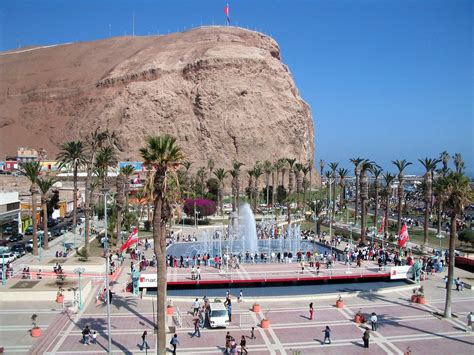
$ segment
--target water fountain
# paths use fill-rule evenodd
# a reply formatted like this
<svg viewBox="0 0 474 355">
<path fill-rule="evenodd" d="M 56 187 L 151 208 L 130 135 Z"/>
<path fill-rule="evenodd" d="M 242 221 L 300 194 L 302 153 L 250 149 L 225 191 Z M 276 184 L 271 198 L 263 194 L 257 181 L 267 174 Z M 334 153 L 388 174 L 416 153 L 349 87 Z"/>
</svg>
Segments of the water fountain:
<svg viewBox="0 0 474 355">
<path fill-rule="evenodd" d="M 244 204 L 240 206 L 239 215 L 239 226 L 238 230 L 239 232 L 237 238 L 241 238 L 241 246 L 240 251 L 243 253 L 249 252 L 253 255 L 257 253 L 258 255 L 258 241 L 257 237 L 256 228 L 255 218 L 249 204 Z M 233 249 L 235 252 L 235 244 Z"/>
</svg>

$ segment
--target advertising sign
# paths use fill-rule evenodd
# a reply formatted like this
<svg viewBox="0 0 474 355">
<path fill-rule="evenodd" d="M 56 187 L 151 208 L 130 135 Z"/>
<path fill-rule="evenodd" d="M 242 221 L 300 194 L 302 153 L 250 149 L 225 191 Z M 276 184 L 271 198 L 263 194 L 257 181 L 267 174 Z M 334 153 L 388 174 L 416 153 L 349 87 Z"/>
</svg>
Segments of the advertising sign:
<svg viewBox="0 0 474 355">
<path fill-rule="evenodd" d="M 140 274 L 138 285 L 139 288 L 157 288 L 157 275 L 155 274 L 142 274 L 144 273 Z"/>
<path fill-rule="evenodd" d="M 411 266 L 407 265 L 404 266 L 390 267 L 390 278 L 391 280 L 412 278 L 412 273 Z"/>
</svg>

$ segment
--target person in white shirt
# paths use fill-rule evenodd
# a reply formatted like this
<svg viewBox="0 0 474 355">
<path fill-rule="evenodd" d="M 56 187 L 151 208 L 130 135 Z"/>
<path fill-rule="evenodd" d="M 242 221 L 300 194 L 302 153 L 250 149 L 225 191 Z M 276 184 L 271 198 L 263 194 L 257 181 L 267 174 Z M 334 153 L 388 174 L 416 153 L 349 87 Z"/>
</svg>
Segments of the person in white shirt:
<svg viewBox="0 0 474 355">
<path fill-rule="evenodd" d="M 375 312 L 372 313 L 370 318 L 372 327 L 372 331 L 376 331 L 377 329 L 377 320 L 378 322 L 377 316 Z"/>
<path fill-rule="evenodd" d="M 193 316 L 196 316 L 197 315 L 200 308 L 200 303 L 197 297 L 193 303 Z"/>
</svg>

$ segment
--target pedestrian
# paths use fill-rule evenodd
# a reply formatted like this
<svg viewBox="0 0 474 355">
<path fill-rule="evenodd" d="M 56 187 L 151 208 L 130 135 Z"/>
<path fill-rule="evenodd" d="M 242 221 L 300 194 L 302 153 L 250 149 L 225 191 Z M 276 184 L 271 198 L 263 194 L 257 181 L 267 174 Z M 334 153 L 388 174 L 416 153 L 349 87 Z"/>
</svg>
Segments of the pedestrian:
<svg viewBox="0 0 474 355">
<path fill-rule="evenodd" d="M 462 282 L 458 276 L 455 281 L 456 289 L 458 292 L 461 291 L 462 291 Z"/>
<path fill-rule="evenodd" d="M 88 325 L 86 325 L 82 332 L 83 342 L 84 345 L 89 345 L 89 341 L 90 329 Z"/>
<path fill-rule="evenodd" d="M 313 304 L 312 301 L 309 305 L 309 320 L 313 320 L 313 316 L 314 312 Z"/>
<path fill-rule="evenodd" d="M 367 327 L 364 333 L 362 338 L 364 343 L 364 348 L 369 348 L 370 331 Z"/>
<path fill-rule="evenodd" d="M 473 331 L 474 314 L 472 311 L 467 315 L 467 326 L 466 331 Z"/>
<path fill-rule="evenodd" d="M 370 320 L 371 320 L 372 331 L 377 331 L 377 323 L 378 319 L 376 313 L 374 312 L 372 312 Z"/>
<path fill-rule="evenodd" d="M 192 335 L 193 337 L 196 336 L 200 337 L 200 321 L 199 317 L 193 320 L 194 326 L 194 333 Z"/>
<path fill-rule="evenodd" d="M 172 354 L 175 355 L 176 355 L 177 344 L 178 345 L 179 343 L 178 336 L 177 334 L 173 334 L 175 335 L 171 338 L 170 343 L 173 347 Z"/>
<path fill-rule="evenodd" d="M 250 339 L 256 339 L 255 332 L 255 327 L 251 327 L 251 330 Z"/>
<path fill-rule="evenodd" d="M 198 266 L 196 270 L 197 274 L 197 280 L 201 280 L 201 270 L 199 266 Z"/>
<path fill-rule="evenodd" d="M 239 292 L 238 298 L 237 299 L 238 303 L 242 302 L 243 298 L 243 293 L 242 288 Z"/>
<path fill-rule="evenodd" d="M 197 297 L 193 303 L 192 308 L 193 306 L 193 316 L 196 316 L 198 313 L 200 307 L 200 303 Z"/>
<path fill-rule="evenodd" d="M 227 306 L 228 315 L 229 319 L 229 322 L 232 322 L 232 305 L 230 301 L 230 299 Z"/>
<path fill-rule="evenodd" d="M 94 331 L 91 336 L 91 340 L 92 344 L 97 344 L 97 333 L 98 332 Z"/>
<path fill-rule="evenodd" d="M 142 351 L 146 346 L 146 349 L 149 349 L 150 348 L 147 342 L 147 331 L 145 330 L 142 335 L 141 337 L 142 339 L 142 343 L 140 347 Z"/>
<path fill-rule="evenodd" d="M 225 346 L 225 354 L 228 354 L 231 347 L 231 341 L 233 338 L 230 334 L 230 332 L 228 332 L 226 333 Z"/>
<path fill-rule="evenodd" d="M 242 335 L 240 343 L 241 349 L 241 354 L 243 354 L 245 352 L 246 355 L 248 352 L 246 348 L 246 340 L 244 335 Z"/>
<path fill-rule="evenodd" d="M 323 344 L 327 343 L 326 342 L 327 339 L 330 345 L 331 344 L 331 340 L 330 336 L 331 334 L 331 330 L 329 326 L 326 326 L 324 330 L 321 332 L 324 332 L 324 337 Z"/>
<path fill-rule="evenodd" d="M 110 305 L 112 303 L 113 293 L 109 287 L 109 299 Z"/>
</svg>

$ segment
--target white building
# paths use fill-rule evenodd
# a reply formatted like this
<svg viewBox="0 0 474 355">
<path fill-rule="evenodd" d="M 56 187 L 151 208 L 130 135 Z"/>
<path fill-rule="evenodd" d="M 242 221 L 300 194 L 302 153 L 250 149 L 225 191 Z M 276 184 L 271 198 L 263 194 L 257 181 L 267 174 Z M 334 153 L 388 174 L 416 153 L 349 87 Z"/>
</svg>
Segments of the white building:
<svg viewBox="0 0 474 355">
<path fill-rule="evenodd" d="M 12 231 L 21 231 L 21 209 L 19 196 L 19 192 L 0 192 L 0 239 L 6 239 L 8 235 L 10 235 Z"/>
</svg>

